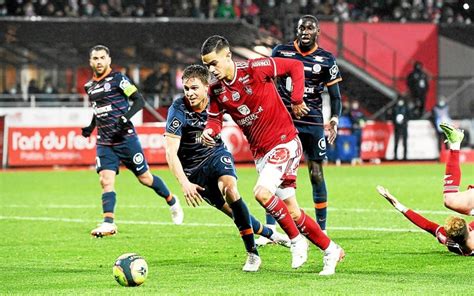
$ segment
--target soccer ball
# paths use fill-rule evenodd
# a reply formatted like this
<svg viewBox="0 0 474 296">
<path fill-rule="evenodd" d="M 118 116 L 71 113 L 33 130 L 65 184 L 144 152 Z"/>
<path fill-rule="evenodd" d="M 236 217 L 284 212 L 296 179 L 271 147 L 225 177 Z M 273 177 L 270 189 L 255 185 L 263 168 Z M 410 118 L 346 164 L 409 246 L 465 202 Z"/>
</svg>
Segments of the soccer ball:
<svg viewBox="0 0 474 296">
<path fill-rule="evenodd" d="M 127 253 L 122 255 L 117 258 L 113 267 L 113 274 L 115 279 L 120 285 L 125 286 L 138 286 L 142 284 L 145 280 L 147 276 L 148 271 L 148 267 L 146 262 L 144 258 L 139 255 L 135 253 Z"/>
</svg>

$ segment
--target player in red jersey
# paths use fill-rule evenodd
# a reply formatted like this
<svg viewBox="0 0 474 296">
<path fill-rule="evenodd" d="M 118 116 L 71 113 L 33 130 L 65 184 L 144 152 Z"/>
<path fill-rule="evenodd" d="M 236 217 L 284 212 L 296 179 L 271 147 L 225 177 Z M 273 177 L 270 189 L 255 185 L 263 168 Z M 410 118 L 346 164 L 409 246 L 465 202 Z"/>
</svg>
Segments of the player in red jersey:
<svg viewBox="0 0 474 296">
<path fill-rule="evenodd" d="M 215 77 L 209 88 L 210 102 L 208 122 L 201 138 L 204 144 L 211 146 L 215 144 L 214 138 L 219 135 L 222 127 L 222 115 L 227 112 L 242 130 L 250 145 L 259 175 L 254 191 L 255 198 L 277 221 L 292 241 L 292 267 L 297 268 L 306 262 L 308 245 L 302 234 L 306 236 L 310 241 L 324 251 L 324 266 L 319 275 L 331 275 L 335 273 L 336 264 L 345 256 L 343 249 L 327 237 L 316 222 L 299 208 L 295 195 L 296 175 L 302 153 L 301 144 L 291 118 L 277 91 L 272 79 L 278 76 L 290 76 L 293 84 L 293 91 L 291 97 L 293 114 L 298 118 L 306 115 L 309 110 L 303 100 L 304 84 L 303 64 L 296 60 L 277 58 L 261 58 L 239 63 L 233 61 L 229 43 L 224 37 L 215 35 L 208 38 L 201 47 L 201 55 L 203 63 Z"/>
<path fill-rule="evenodd" d="M 377 186 L 377 191 L 410 221 L 422 229 L 430 233 L 437 238 L 439 242 L 447 247 L 450 252 L 465 256 L 474 256 L 474 220 L 468 224 L 462 217 L 452 216 L 448 217 L 444 226 L 441 226 L 429 220 L 412 210 L 407 208 L 396 199 L 388 190 L 381 186 Z"/>
<path fill-rule="evenodd" d="M 474 185 L 470 185 L 466 191 L 460 191 L 459 187 L 461 180 L 461 172 L 459 162 L 459 152 L 462 141 L 464 137 L 464 132 L 447 123 L 441 123 L 439 126 L 443 131 L 446 137 L 446 141 L 449 146 L 449 153 L 445 171 L 443 197 L 444 195 L 444 205 L 448 208 L 462 214 L 474 216 Z"/>
</svg>

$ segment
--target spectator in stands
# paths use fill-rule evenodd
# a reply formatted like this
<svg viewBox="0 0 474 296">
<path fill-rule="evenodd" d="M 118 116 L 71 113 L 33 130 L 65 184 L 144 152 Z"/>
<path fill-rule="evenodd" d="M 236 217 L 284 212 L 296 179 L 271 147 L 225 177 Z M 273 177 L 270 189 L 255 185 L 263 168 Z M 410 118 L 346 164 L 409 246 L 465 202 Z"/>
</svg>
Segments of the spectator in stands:
<svg viewBox="0 0 474 296">
<path fill-rule="evenodd" d="M 419 118 L 423 115 L 425 106 L 426 95 L 428 90 L 428 75 L 424 72 L 422 63 L 416 60 L 412 71 L 409 75 L 407 79 L 407 84 L 411 95 L 414 100 L 415 108 L 414 112 L 415 117 Z"/>
<path fill-rule="evenodd" d="M 360 156 L 361 149 L 362 129 L 364 127 L 366 119 L 365 114 L 360 110 L 360 106 L 359 101 L 356 99 L 352 101 L 350 110 L 349 117 L 352 123 L 351 130 L 351 134 L 355 136 L 356 140 L 356 157 L 350 162 L 353 164 L 358 163 L 362 163 Z"/>
<path fill-rule="evenodd" d="M 220 2 L 216 10 L 215 15 L 216 18 L 227 19 L 234 19 L 236 16 L 234 8 L 231 0 L 224 0 Z"/>
<path fill-rule="evenodd" d="M 399 97 L 397 102 L 392 111 L 392 120 L 394 127 L 394 160 L 398 160 L 398 147 L 400 138 L 402 138 L 403 146 L 403 160 L 407 160 L 407 150 L 408 126 L 409 116 L 410 118 L 409 110 L 406 103 L 404 98 Z"/>
<path fill-rule="evenodd" d="M 243 0 L 243 2 L 241 8 L 241 18 L 245 19 L 248 23 L 258 26 L 259 24 L 259 17 L 260 9 L 258 5 L 256 4 L 251 0 Z"/>
<path fill-rule="evenodd" d="M 36 94 L 40 93 L 40 90 L 37 85 L 37 81 L 34 79 L 33 79 L 29 81 L 28 89 L 27 90 L 28 94 Z"/>
<path fill-rule="evenodd" d="M 450 117 L 449 112 L 449 107 L 445 100 L 444 95 L 433 108 L 432 113 L 432 122 L 436 130 L 437 137 L 440 151 L 443 144 L 443 131 L 440 127 L 439 124 L 444 123 L 451 124 L 452 120 Z"/>
</svg>

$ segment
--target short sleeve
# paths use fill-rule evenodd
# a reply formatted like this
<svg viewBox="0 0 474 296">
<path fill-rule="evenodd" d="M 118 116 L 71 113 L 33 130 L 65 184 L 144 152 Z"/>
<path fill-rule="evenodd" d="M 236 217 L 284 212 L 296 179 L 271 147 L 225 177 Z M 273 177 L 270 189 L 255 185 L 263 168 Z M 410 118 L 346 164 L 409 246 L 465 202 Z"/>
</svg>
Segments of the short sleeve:
<svg viewBox="0 0 474 296">
<path fill-rule="evenodd" d="M 168 112 L 166 127 L 166 133 L 174 135 L 181 137 L 182 135 L 182 129 L 185 123 L 185 113 L 181 110 L 178 109 L 174 103 L 169 109 Z"/>
</svg>

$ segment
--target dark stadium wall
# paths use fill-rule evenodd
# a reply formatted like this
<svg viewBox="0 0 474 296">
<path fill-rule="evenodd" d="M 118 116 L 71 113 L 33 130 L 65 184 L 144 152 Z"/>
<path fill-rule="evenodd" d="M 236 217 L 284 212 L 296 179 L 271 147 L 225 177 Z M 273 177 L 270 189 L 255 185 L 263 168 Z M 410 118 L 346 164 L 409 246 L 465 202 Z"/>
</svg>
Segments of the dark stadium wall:
<svg viewBox="0 0 474 296">
<path fill-rule="evenodd" d="M 439 58 L 438 41 L 438 28 L 435 24 L 415 23 L 410 24 L 392 23 L 345 23 L 341 31 L 342 37 L 340 50 L 337 46 L 338 34 L 337 25 L 331 22 L 321 22 L 322 33 L 320 43 L 322 47 L 335 53 L 338 57 L 342 56 L 351 63 L 361 68 L 384 84 L 395 88 L 402 93 L 407 92 L 406 79 L 416 60 L 422 62 L 425 70 L 431 79 L 435 79 L 439 75 L 438 62 Z M 436 104 L 437 86 L 435 80 L 431 80 L 425 108 L 429 110 Z"/>
</svg>

